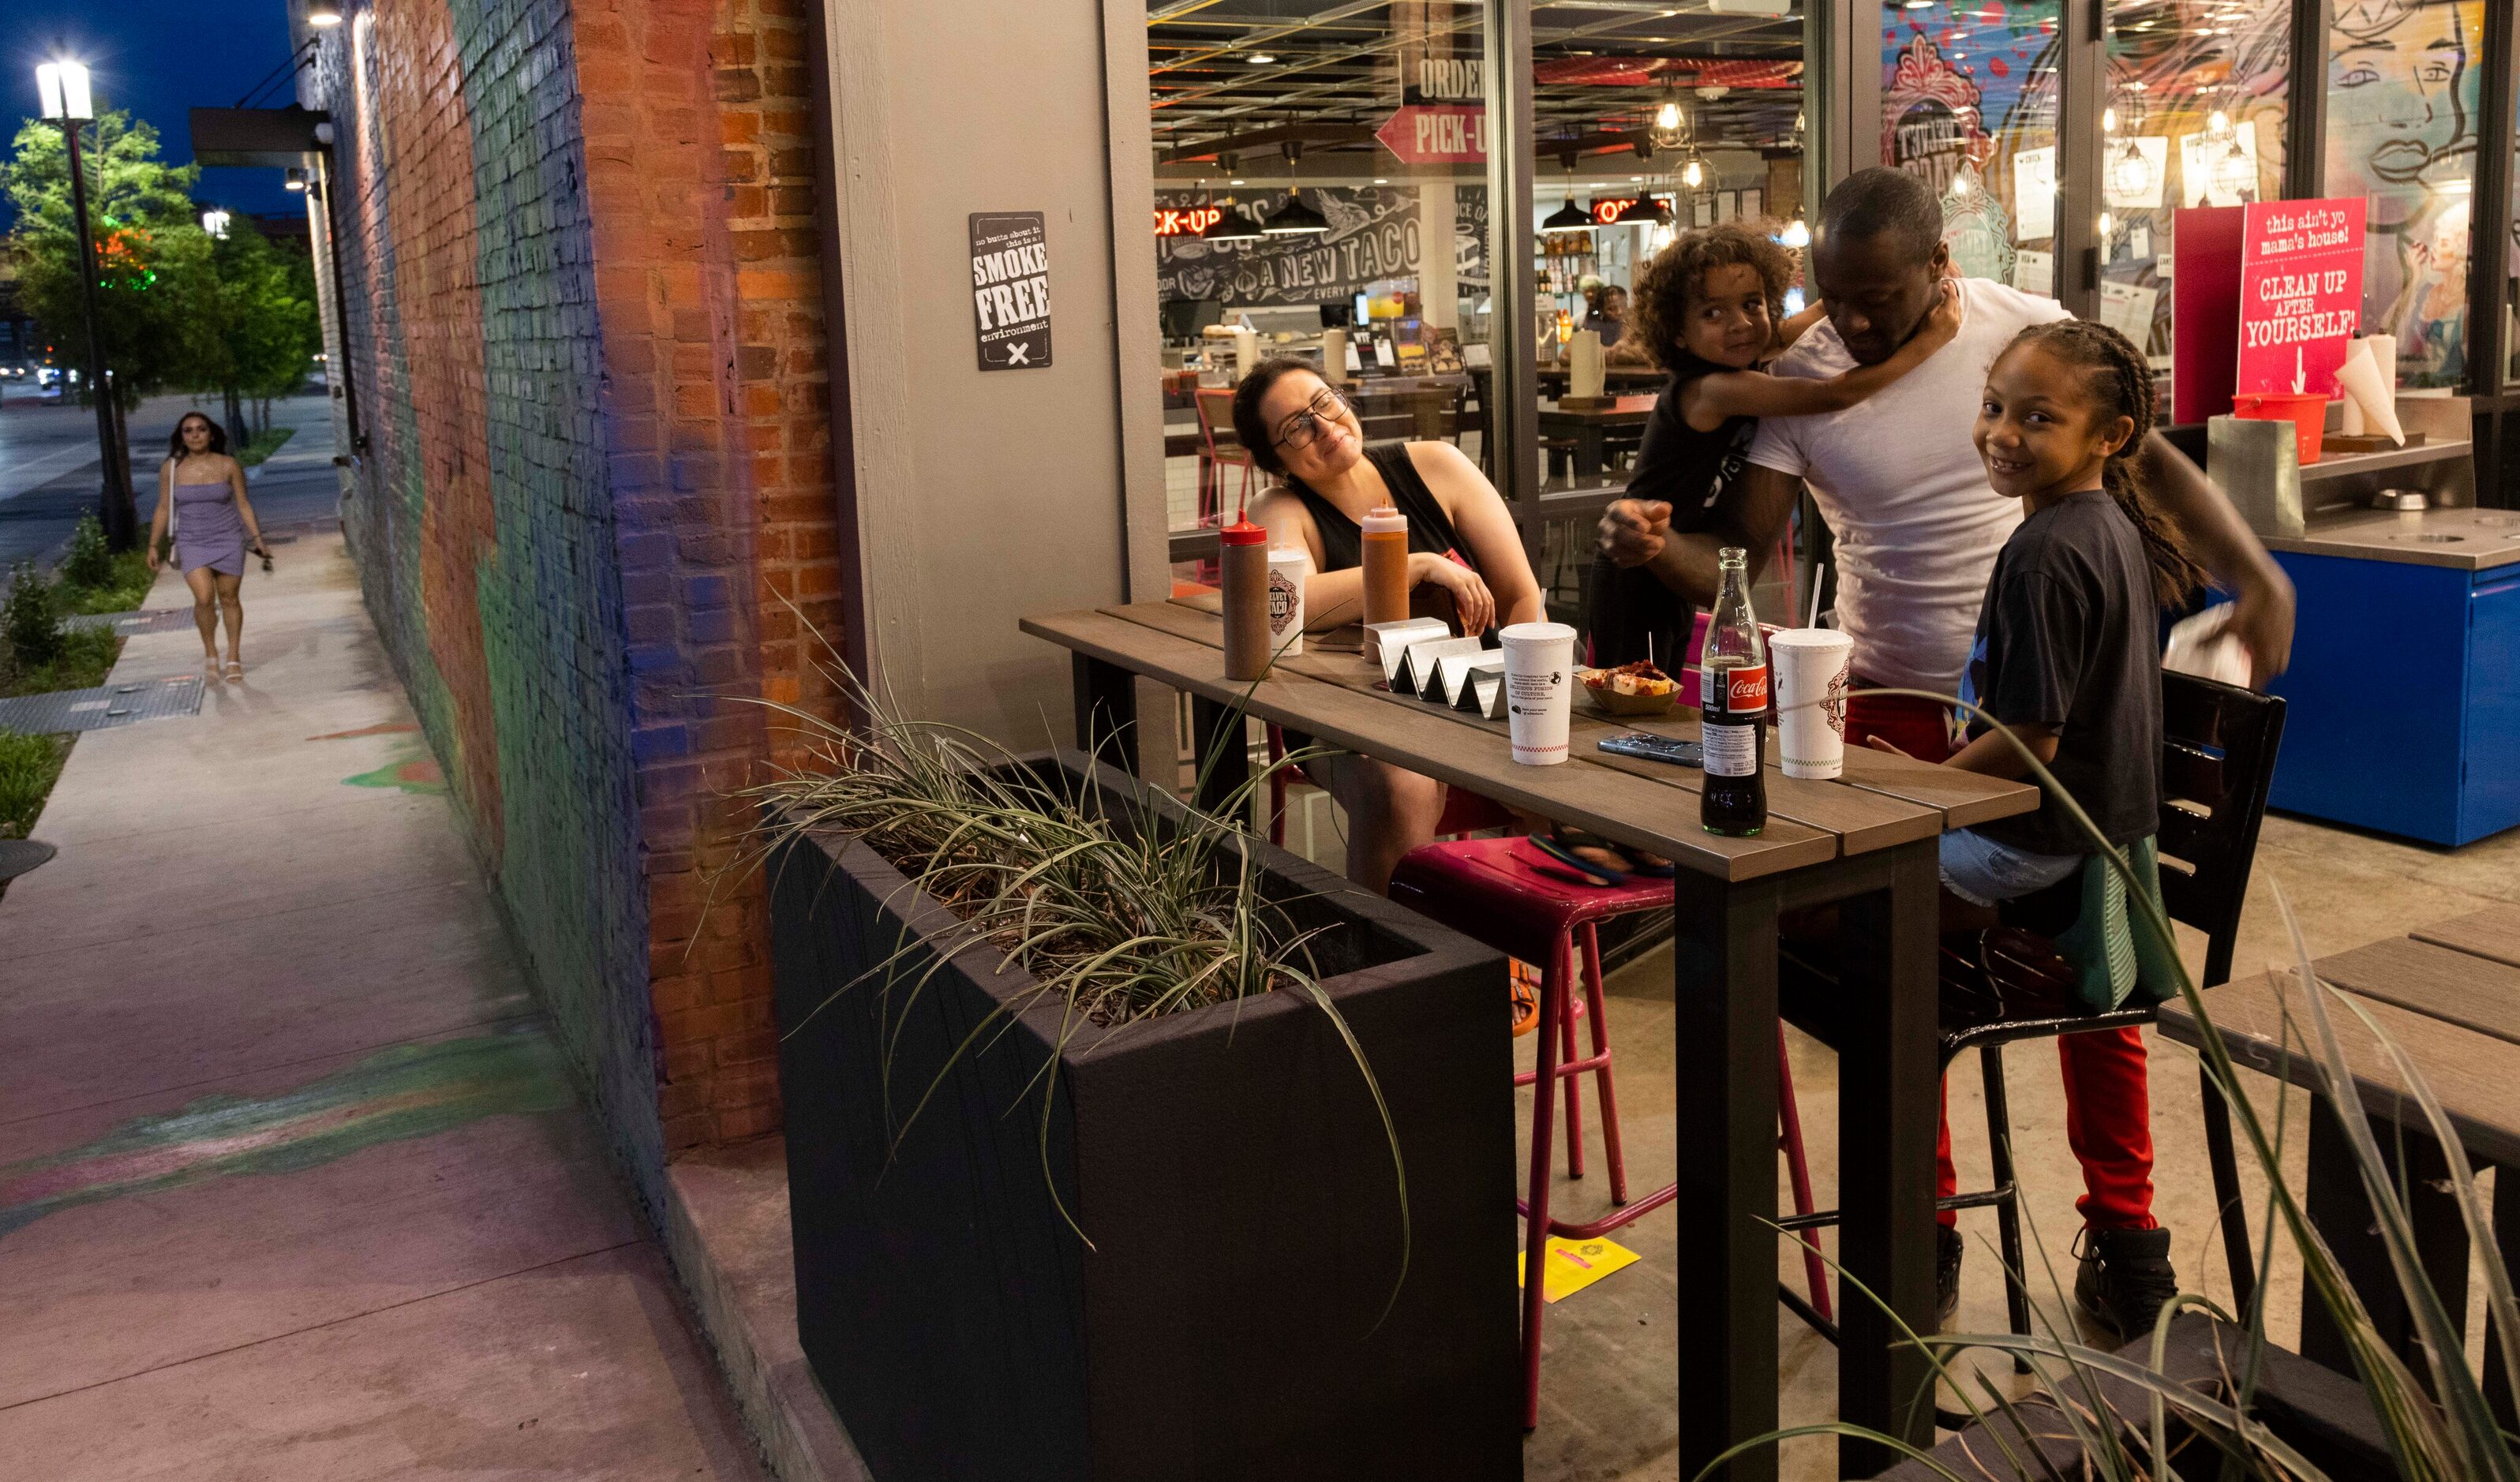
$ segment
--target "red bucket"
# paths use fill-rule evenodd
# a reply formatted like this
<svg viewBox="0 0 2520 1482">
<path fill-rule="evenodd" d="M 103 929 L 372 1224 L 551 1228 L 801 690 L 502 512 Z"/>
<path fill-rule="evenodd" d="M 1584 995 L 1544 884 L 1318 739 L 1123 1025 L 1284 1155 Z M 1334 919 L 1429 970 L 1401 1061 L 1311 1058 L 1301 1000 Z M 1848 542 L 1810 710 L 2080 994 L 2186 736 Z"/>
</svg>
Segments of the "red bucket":
<svg viewBox="0 0 2520 1482">
<path fill-rule="evenodd" d="M 2253 420 L 2289 421 L 2295 424 L 2299 465 L 2306 466 L 2318 463 L 2320 456 L 2328 396 L 2309 393 L 2240 393 L 2233 398 L 2234 417 Z"/>
</svg>

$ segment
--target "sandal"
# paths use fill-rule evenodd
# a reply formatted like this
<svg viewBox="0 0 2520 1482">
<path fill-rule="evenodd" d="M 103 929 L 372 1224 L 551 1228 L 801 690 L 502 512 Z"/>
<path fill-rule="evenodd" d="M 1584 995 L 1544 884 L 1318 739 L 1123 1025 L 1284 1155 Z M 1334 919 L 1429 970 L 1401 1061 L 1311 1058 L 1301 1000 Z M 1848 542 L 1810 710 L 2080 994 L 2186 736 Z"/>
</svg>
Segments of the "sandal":
<svg viewBox="0 0 2520 1482">
<path fill-rule="evenodd" d="M 1540 999 L 1540 976 L 1537 968 L 1518 961 L 1509 961 L 1509 991 L 1512 1009 L 1511 1034 L 1517 1039 L 1531 1032 L 1538 1022 Z"/>
<path fill-rule="evenodd" d="M 1584 862 L 1587 868 L 1653 878 L 1669 878 L 1676 876 L 1676 867 L 1672 861 L 1628 846 L 1615 844 L 1588 831 L 1562 824 L 1552 824 L 1551 840 L 1560 849 Z"/>
<path fill-rule="evenodd" d="M 1626 883 L 1631 876 L 1625 857 L 1610 850 L 1589 851 L 1581 856 L 1573 849 L 1547 834 L 1536 833 L 1527 836 L 1526 842 L 1541 855 L 1560 868 L 1549 872 L 1581 883 L 1603 888 Z M 1620 868 L 1614 868 L 1589 856 L 1594 852 L 1604 853 L 1617 860 Z"/>
<path fill-rule="evenodd" d="M 230 682 L 242 683 L 244 678 L 244 667 L 241 661 L 232 658 L 224 665 L 224 679 Z"/>
</svg>

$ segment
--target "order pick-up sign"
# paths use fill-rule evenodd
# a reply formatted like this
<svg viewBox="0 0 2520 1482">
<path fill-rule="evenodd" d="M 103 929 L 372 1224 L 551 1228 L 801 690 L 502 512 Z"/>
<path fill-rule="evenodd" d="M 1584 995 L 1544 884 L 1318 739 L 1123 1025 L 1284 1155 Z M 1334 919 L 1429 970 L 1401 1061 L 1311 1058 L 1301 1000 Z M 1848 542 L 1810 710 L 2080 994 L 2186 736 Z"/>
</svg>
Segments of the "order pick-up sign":
<svg viewBox="0 0 2520 1482">
<path fill-rule="evenodd" d="M 2247 203 L 2243 208 L 2238 359 L 2234 389 L 2239 393 L 2299 392 L 2335 396 L 2336 375 L 2359 325 L 2362 293 L 2365 201 L 2358 198 Z"/>
</svg>

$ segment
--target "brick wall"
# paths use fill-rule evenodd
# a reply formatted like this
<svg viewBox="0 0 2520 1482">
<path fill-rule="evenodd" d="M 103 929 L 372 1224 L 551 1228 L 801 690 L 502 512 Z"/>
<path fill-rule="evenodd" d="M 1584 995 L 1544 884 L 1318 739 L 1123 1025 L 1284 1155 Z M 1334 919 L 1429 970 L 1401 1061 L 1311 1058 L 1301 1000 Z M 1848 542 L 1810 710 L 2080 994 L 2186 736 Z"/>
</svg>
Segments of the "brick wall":
<svg viewBox="0 0 2520 1482">
<path fill-rule="evenodd" d="M 836 639 L 836 564 L 801 22 L 789 0 L 375 0 L 327 36 L 305 101 L 333 112 L 346 352 L 355 359 L 371 444 L 347 512 L 369 607 L 412 697 L 531 973 L 630 1168 L 652 1199 L 667 1148 L 767 1131 L 778 1119 L 760 888 L 734 874 L 747 816 L 722 794 L 751 780 L 777 739 L 759 698 L 829 712 L 832 696 L 811 663 L 812 630 Z"/>
</svg>

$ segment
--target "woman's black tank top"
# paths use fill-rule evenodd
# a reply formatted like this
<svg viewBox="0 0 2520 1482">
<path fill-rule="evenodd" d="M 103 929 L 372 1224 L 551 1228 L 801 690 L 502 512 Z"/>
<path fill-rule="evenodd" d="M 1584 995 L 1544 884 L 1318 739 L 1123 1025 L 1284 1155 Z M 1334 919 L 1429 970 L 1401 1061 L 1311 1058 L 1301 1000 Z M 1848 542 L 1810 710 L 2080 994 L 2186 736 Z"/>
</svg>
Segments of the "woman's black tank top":
<svg viewBox="0 0 2520 1482">
<path fill-rule="evenodd" d="M 1395 508 L 1408 519 L 1409 550 L 1447 556 L 1476 570 L 1476 563 L 1461 542 L 1451 519 L 1414 466 L 1405 441 L 1369 445 L 1363 452 L 1380 473 Z M 1361 564 L 1361 528 L 1337 506 L 1291 477 L 1288 486 L 1311 514 L 1322 545 L 1325 572 L 1355 568 Z"/>
</svg>

